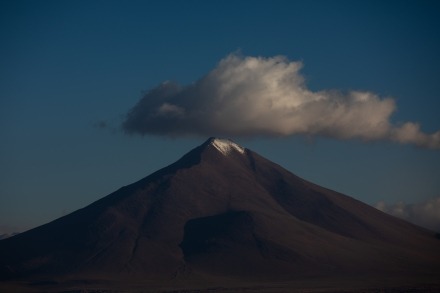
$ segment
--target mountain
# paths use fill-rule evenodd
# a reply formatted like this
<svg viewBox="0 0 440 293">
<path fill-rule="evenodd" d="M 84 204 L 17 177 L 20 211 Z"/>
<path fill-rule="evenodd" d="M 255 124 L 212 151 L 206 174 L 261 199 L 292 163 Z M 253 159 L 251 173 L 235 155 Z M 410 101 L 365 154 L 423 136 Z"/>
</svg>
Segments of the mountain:
<svg viewBox="0 0 440 293">
<path fill-rule="evenodd" d="M 203 280 L 207 284 L 235 282 L 291 282 L 302 280 L 353 280 L 364 285 L 373 280 L 382 280 L 390 286 L 405 284 L 432 284 L 440 286 L 440 241 L 434 233 L 386 214 L 350 197 L 306 181 L 250 150 L 242 147 L 229 140 L 210 138 L 177 161 L 137 182 L 124 187 L 84 208 L 37 228 L 0 241 L 0 277 L 3 282 L 50 280 L 120 280 L 166 282 L 177 280 L 182 283 Z"/>
</svg>

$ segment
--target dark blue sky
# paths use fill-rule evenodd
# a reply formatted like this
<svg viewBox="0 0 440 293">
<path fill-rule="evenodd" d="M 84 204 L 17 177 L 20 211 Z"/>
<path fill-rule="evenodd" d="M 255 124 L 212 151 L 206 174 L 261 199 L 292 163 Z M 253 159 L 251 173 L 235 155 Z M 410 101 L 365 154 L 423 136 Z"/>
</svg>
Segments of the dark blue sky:
<svg viewBox="0 0 440 293">
<path fill-rule="evenodd" d="M 129 109 L 135 105 L 145 92 L 167 79 L 188 85 L 212 70 L 221 59 L 238 50 L 242 55 L 269 57 L 282 54 L 290 60 L 303 62 L 302 74 L 311 90 L 335 89 L 344 91 L 364 90 L 395 99 L 398 108 L 390 120 L 396 124 L 407 121 L 420 122 L 423 131 L 430 133 L 440 130 L 440 81 L 440 5 L 436 1 L 67 1 L 1 1 L 0 9 L 0 232 L 26 229 L 46 222 L 82 207 L 174 161 L 186 152 L 204 141 L 206 137 L 175 138 L 127 136 L 118 128 Z M 235 139 L 241 144 L 258 152 L 304 178 L 372 204 L 380 200 L 416 202 L 440 196 L 440 152 L 389 142 L 370 142 L 295 136 L 282 138 Z M 100 121 L 106 121 L 109 126 L 104 129 L 97 127 Z"/>
</svg>

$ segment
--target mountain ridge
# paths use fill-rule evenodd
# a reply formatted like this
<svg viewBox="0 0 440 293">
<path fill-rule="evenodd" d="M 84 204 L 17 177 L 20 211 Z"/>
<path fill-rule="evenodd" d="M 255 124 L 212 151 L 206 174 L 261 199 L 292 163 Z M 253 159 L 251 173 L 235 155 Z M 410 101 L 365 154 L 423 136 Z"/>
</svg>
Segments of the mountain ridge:
<svg viewBox="0 0 440 293">
<path fill-rule="evenodd" d="M 434 233 L 388 215 L 350 197 L 308 182 L 252 151 L 242 147 L 229 140 L 210 138 L 201 145 L 190 151 L 175 162 L 134 183 L 123 187 L 86 207 L 49 223 L 0 242 L 0 273 L 4 280 L 10 279 L 73 276 L 84 278 L 139 278 L 155 280 L 168 280 L 176 278 L 193 279 L 201 275 L 208 279 L 222 277 L 244 279 L 286 280 L 314 276 L 368 276 L 391 275 L 396 276 L 429 275 L 440 276 L 440 255 L 439 242 Z"/>
</svg>

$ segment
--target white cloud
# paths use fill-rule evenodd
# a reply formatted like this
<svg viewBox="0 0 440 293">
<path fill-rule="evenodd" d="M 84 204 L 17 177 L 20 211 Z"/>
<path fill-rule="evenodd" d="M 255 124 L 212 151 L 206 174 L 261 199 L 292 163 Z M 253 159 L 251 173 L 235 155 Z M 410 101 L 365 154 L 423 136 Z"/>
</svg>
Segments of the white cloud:
<svg viewBox="0 0 440 293">
<path fill-rule="evenodd" d="M 440 197 L 436 197 L 423 202 L 411 204 L 407 204 L 402 201 L 400 201 L 394 204 L 387 204 L 383 201 L 378 202 L 375 206 L 378 209 L 382 211 L 397 217 L 404 219 L 413 223 L 427 228 L 436 231 L 440 232 Z"/>
<path fill-rule="evenodd" d="M 340 139 L 387 140 L 430 148 L 440 148 L 440 131 L 431 135 L 421 132 L 419 124 L 408 122 L 399 127 L 391 125 L 389 120 L 396 107 L 393 99 L 380 97 L 374 93 L 357 91 L 343 92 L 334 90 L 314 92 L 308 89 L 300 72 L 302 66 L 302 62 L 292 62 L 281 56 L 268 58 L 256 57 L 244 57 L 232 54 L 220 61 L 217 67 L 197 81 L 187 86 L 183 86 L 170 82 L 165 82 L 148 92 L 129 112 L 123 124 L 123 128 L 127 133 L 169 135 L 236 136 L 284 136 L 297 134 L 326 136 Z"/>
<path fill-rule="evenodd" d="M 184 116 L 184 109 L 175 105 L 164 103 L 158 109 L 158 115 L 163 116 L 175 116 L 180 117 Z"/>
</svg>

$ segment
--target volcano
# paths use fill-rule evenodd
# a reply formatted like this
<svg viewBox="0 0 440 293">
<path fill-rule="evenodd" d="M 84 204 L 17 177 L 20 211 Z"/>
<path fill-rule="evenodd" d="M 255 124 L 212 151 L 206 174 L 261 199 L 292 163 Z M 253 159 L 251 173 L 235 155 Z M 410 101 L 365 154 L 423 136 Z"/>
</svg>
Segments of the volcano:
<svg viewBox="0 0 440 293">
<path fill-rule="evenodd" d="M 306 181 L 252 151 L 225 139 L 211 138 L 174 163 L 83 208 L 52 222 L 0 241 L 0 279 L 3 284 L 26 286 L 43 286 L 45 290 L 62 286 L 80 286 L 69 282 L 82 280 L 81 287 L 98 279 L 102 287 L 107 282 L 122 284 L 128 280 L 133 284 L 150 284 L 148 288 L 163 288 L 164 284 L 180 284 L 177 286 L 218 286 L 227 288 L 243 284 L 260 284 L 279 284 L 283 288 L 307 288 L 311 284 L 322 284 L 326 288 L 365 288 L 369 286 L 429 286 L 440 289 L 440 241 L 435 233 L 391 216 L 352 198 Z M 273 287 L 267 292 L 278 292 Z"/>
</svg>

